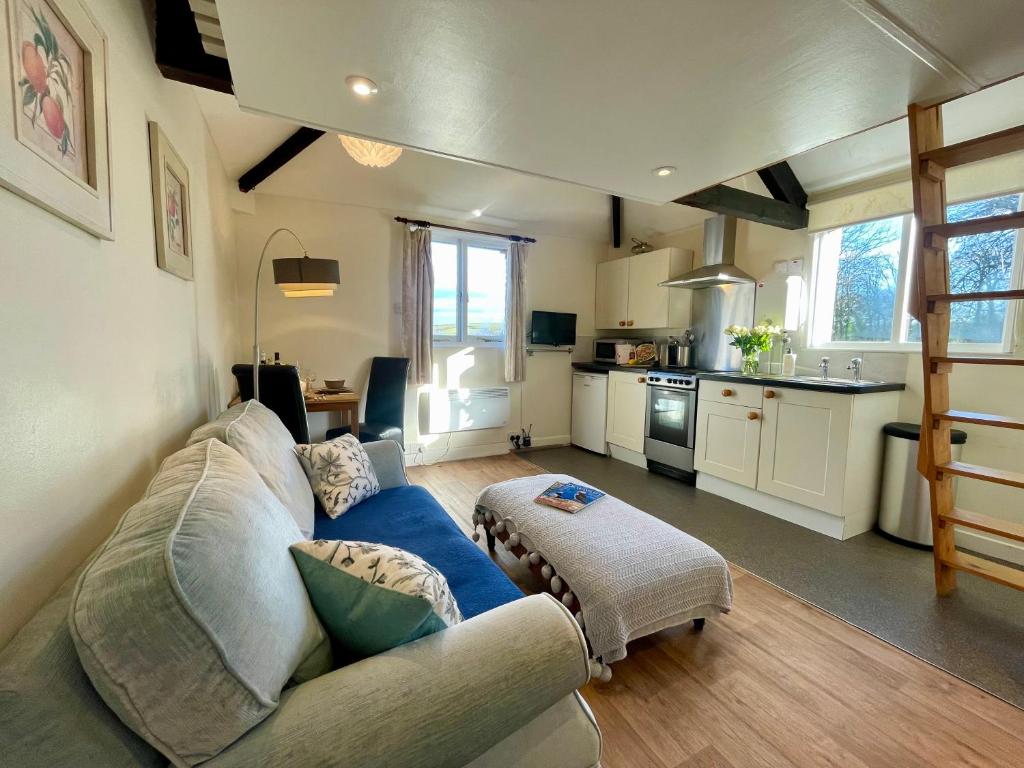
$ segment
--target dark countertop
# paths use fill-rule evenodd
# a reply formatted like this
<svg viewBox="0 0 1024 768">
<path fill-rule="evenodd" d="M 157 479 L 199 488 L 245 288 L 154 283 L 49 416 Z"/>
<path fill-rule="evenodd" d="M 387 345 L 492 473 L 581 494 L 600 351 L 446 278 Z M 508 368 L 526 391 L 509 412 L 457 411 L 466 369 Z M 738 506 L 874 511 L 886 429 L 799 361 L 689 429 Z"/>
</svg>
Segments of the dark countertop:
<svg viewBox="0 0 1024 768">
<path fill-rule="evenodd" d="M 873 382 L 865 381 L 858 384 L 839 379 L 831 379 L 826 383 L 821 383 L 813 377 L 784 377 L 777 375 L 763 374 L 747 375 L 737 372 L 707 372 L 697 371 L 698 379 L 741 383 L 758 385 L 846 394 L 862 394 L 905 390 L 906 384 L 897 382 Z"/>
<path fill-rule="evenodd" d="M 797 378 L 766 374 L 757 374 L 750 377 L 739 372 L 717 371 L 704 371 L 696 369 L 679 369 L 679 372 L 693 374 L 701 379 L 797 389 L 846 394 L 862 394 L 905 390 L 906 384 L 895 382 L 864 382 L 857 384 L 840 379 L 832 379 L 826 384 L 819 383 L 811 377 Z M 645 373 L 652 370 L 659 370 L 659 366 L 626 366 L 595 362 L 573 362 L 572 367 L 576 370 L 594 373 L 607 373 L 611 371 L 638 372 Z"/>
<path fill-rule="evenodd" d="M 637 371 L 644 372 L 658 368 L 657 366 L 641 365 L 634 365 L 628 366 L 597 362 L 574 362 L 572 365 L 573 369 L 585 372 L 600 373 L 607 373 L 610 371 L 615 371 L 632 372 Z"/>
</svg>

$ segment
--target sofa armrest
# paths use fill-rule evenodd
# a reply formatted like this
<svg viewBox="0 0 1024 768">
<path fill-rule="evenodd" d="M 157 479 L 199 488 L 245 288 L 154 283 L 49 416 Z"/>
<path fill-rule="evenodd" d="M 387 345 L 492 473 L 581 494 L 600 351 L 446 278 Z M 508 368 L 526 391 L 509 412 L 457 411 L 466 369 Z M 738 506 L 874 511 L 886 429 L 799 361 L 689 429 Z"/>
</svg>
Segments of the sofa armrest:
<svg viewBox="0 0 1024 768">
<path fill-rule="evenodd" d="M 400 486 L 409 485 L 408 479 L 405 472 L 403 456 L 401 448 L 395 440 L 383 440 L 362 444 L 372 464 L 382 490 Z"/>
<path fill-rule="evenodd" d="M 589 680 L 588 656 L 584 636 L 566 609 L 549 595 L 534 595 L 497 608 L 435 634 L 326 674 L 285 692 L 275 712 L 221 754 L 203 764 L 212 768 L 249 768 L 331 766 L 344 764 L 348 768 L 367 768 L 383 766 L 455 768 L 467 764 Z"/>
</svg>

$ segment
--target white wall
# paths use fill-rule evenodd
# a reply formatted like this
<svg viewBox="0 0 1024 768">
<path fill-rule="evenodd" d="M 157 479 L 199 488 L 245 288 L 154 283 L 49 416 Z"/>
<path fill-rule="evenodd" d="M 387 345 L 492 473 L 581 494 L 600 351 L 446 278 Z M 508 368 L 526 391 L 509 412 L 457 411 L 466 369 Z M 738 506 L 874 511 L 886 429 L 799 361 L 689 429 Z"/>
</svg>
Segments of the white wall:
<svg viewBox="0 0 1024 768">
<path fill-rule="evenodd" d="M 0 188 L 0 274 L 0 346 L 7 362 L 0 382 L 0 422 L 6 443 L 0 460 L 0 647 L 107 534 L 124 511 L 140 497 L 162 457 L 181 447 L 191 429 L 222 408 L 230 395 L 229 366 L 237 346 L 234 329 L 235 274 L 232 223 L 227 201 L 228 185 L 190 87 L 162 80 L 155 66 L 141 4 L 132 0 L 88 0 L 88 4 L 108 38 L 113 197 L 116 241 L 100 241 Z M 156 267 L 146 118 L 157 120 L 188 166 L 192 182 L 196 281 L 188 283 Z"/>
<path fill-rule="evenodd" d="M 269 266 L 270 258 L 301 255 L 297 245 L 286 236 L 278 236 L 268 251 L 260 288 L 261 348 L 312 371 L 319 381 L 326 377 L 346 378 L 359 391 L 364 391 L 372 356 L 401 354 L 400 292 L 403 228 L 392 220 L 397 212 L 257 194 L 254 214 L 235 213 L 239 252 L 239 327 L 244 330 L 238 351 L 239 359 L 249 359 L 251 343 L 252 294 L 259 252 L 267 236 L 277 227 L 288 226 L 299 235 L 311 256 L 337 257 L 341 262 L 341 284 L 332 298 L 285 299 L 273 284 Z M 416 389 L 409 388 L 406 411 L 406 443 L 413 462 L 503 453 L 508 447 L 508 434 L 532 423 L 536 444 L 568 443 L 572 370 L 568 353 L 540 352 L 528 358 L 526 383 L 511 385 L 511 415 L 508 427 L 438 435 L 419 435 Z M 536 309 L 576 312 L 579 341 L 586 346 L 593 336 L 595 263 L 605 254 L 606 244 L 540 235 L 537 243 L 531 246 L 527 266 L 527 312 Z M 449 347 L 434 348 L 434 385 L 443 388 L 503 385 L 503 352 L 499 348 Z M 310 413 L 311 438 L 319 439 L 336 416 Z"/>
</svg>

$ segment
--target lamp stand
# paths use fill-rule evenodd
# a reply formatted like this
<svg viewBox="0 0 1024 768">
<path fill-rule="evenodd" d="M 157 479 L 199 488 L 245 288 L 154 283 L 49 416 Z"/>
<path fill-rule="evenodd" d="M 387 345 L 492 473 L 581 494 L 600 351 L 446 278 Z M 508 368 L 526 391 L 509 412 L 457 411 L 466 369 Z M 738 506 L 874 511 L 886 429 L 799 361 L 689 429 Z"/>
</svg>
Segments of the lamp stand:
<svg viewBox="0 0 1024 768">
<path fill-rule="evenodd" d="M 253 398 L 259 402 L 259 377 L 260 358 L 259 335 L 259 282 L 265 255 L 270 243 L 279 233 L 286 232 L 294 238 L 303 252 L 304 257 L 308 255 L 301 241 L 293 231 L 287 228 L 278 228 L 271 233 L 265 242 L 259 259 L 255 283 L 254 308 L 254 332 L 253 355 Z"/>
</svg>

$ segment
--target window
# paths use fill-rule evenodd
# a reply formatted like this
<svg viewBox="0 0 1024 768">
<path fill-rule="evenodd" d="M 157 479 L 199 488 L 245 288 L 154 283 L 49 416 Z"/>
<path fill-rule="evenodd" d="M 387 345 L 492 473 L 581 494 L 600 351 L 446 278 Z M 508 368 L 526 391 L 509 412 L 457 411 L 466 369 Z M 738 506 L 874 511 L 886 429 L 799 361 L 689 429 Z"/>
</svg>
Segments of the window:
<svg viewBox="0 0 1024 768">
<path fill-rule="evenodd" d="M 809 325 L 810 346 L 856 349 L 910 349 L 920 343 L 920 325 L 906 313 L 910 273 L 912 215 L 906 215 L 855 224 L 820 233 L 815 238 L 812 282 L 813 290 Z M 949 239 L 950 287 L 953 293 L 1004 290 L 1021 285 L 1021 240 L 1014 229 L 995 232 Z M 954 302 L 951 311 L 950 344 L 961 349 L 981 351 L 1010 351 L 1015 308 L 1011 302 Z M 1021 195 L 1013 194 L 947 206 L 947 221 L 955 222 L 1021 211 Z"/>
<path fill-rule="evenodd" d="M 463 342 L 470 341 L 503 341 L 505 332 L 505 304 L 507 248 L 492 241 L 461 239 L 433 239 L 431 248 L 434 276 L 433 338 L 437 341 Z"/>
</svg>

